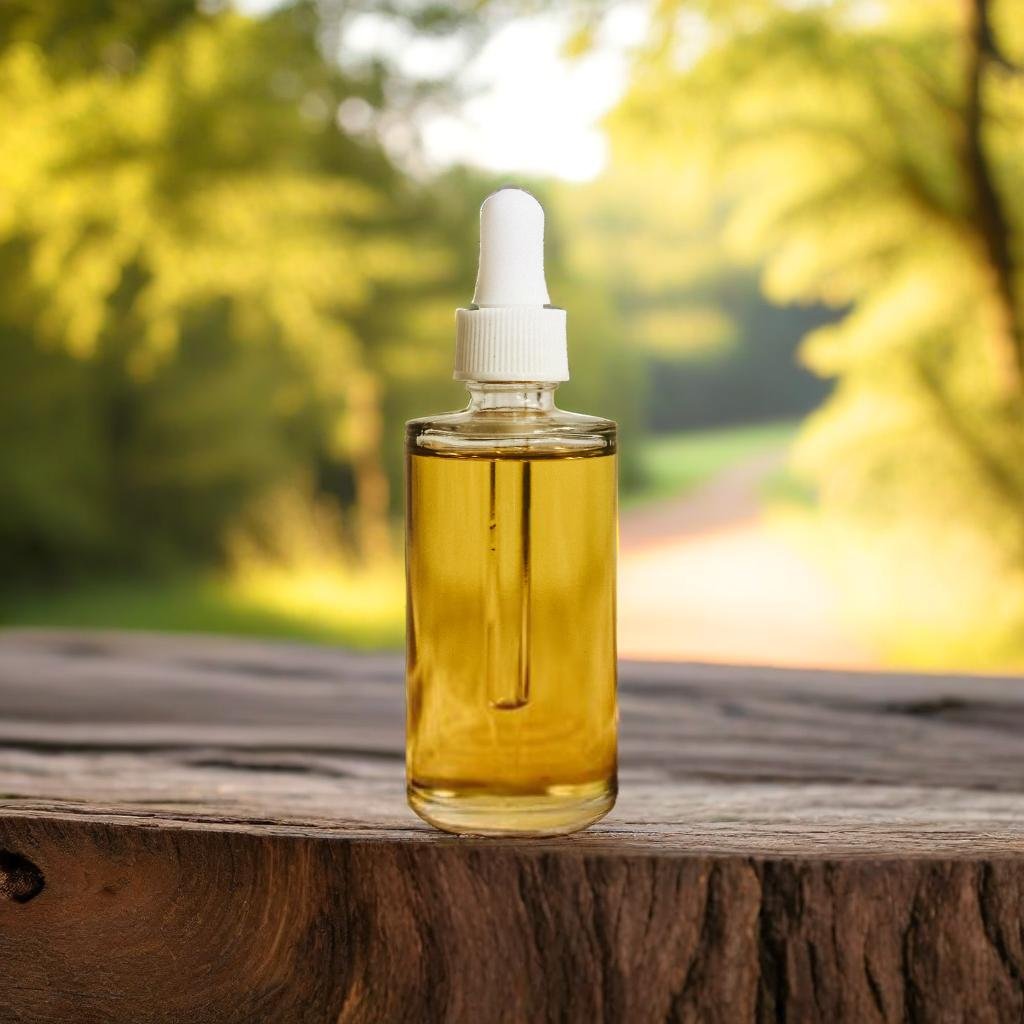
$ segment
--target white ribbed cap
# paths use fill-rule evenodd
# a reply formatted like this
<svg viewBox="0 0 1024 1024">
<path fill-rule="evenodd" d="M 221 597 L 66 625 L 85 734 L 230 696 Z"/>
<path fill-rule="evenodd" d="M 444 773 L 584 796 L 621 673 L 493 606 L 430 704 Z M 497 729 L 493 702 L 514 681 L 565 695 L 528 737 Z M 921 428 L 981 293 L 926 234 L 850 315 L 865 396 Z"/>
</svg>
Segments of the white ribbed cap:
<svg viewBox="0 0 1024 1024">
<path fill-rule="evenodd" d="M 523 189 L 508 187 L 491 194 L 481 206 L 479 270 L 472 308 L 456 310 L 456 351 L 454 376 L 456 380 L 547 382 L 568 380 L 566 311 L 551 307 L 545 280 L 543 256 L 544 212 L 536 198 Z"/>
</svg>

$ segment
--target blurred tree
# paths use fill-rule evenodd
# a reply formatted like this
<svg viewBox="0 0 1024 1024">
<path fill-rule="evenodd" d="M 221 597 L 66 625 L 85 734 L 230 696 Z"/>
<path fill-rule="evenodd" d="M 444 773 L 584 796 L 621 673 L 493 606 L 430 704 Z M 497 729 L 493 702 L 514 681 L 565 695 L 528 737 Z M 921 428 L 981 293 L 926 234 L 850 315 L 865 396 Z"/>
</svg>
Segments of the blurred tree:
<svg viewBox="0 0 1024 1024">
<path fill-rule="evenodd" d="M 882 3 L 848 0 L 796 5 L 780 0 L 732 0 L 726 3 L 664 1 L 657 5 L 651 44 L 639 61 L 630 93 L 612 123 L 618 143 L 640 159 L 711 168 L 725 182 L 730 201 L 727 238 L 736 251 L 764 265 L 763 288 L 776 301 L 825 302 L 844 312 L 839 321 L 810 333 L 803 356 L 818 373 L 839 378 L 835 393 L 804 433 L 798 460 L 818 480 L 824 513 L 864 533 L 917 539 L 898 547 L 901 562 L 872 565 L 876 601 L 905 574 L 962 597 L 956 629 L 975 631 L 980 617 L 1000 623 L 999 643 L 1020 653 L 1024 584 L 1024 44 L 1024 21 L 1015 0 L 888 0 Z M 979 552 L 1000 571 L 970 599 L 958 580 Z"/>
<path fill-rule="evenodd" d="M 0 144 L 9 155 L 0 168 L 0 532 L 7 574 L 172 568 L 184 560 L 209 563 L 261 536 L 268 551 L 294 545 L 281 511 L 306 504 L 317 513 L 295 517 L 312 524 L 340 518 L 346 550 L 370 563 L 390 556 L 399 487 L 400 420 L 461 401 L 450 379 L 453 308 L 469 300 L 475 271 L 478 202 L 497 182 L 462 169 L 429 176 L 416 153 L 416 118 L 421 107 L 458 93 L 455 78 L 418 79 L 403 62 L 402 40 L 459 36 L 467 53 L 491 20 L 509 16 L 506 5 L 439 5 L 430 0 L 295 0 L 254 18 L 213 0 L 159 0 L 145 5 L 119 0 L 13 0 L 0 8 Z M 592 406 L 626 413 L 634 401 L 624 389 L 614 321 L 599 312 L 574 327 L 574 362 L 596 394 Z M 391 42 L 378 52 L 349 48 L 347 38 L 358 21 Z"/>
<path fill-rule="evenodd" d="M 0 14 L 0 138 L 5 152 L 19 155 L 0 168 L 0 255 L 7 269 L 0 315 L 10 401 L 3 403 L 5 443 L 0 446 L 3 532 L 28 563 L 64 563 L 72 550 L 104 562 L 190 555 L 210 558 L 226 528 L 254 498 L 310 467 L 348 467 L 338 496 L 355 501 L 354 545 L 368 558 L 389 550 L 388 493 L 381 448 L 381 350 L 400 337 L 411 299 L 444 279 L 450 262 L 443 232 L 422 218 L 423 201 L 371 134 L 336 130 L 335 114 L 347 101 L 371 118 L 384 101 L 388 78 L 375 64 L 350 77 L 321 54 L 319 17 L 312 4 L 287 5 L 264 19 L 245 18 L 228 10 L 204 13 L 185 0 L 140 5 L 98 0 L 92 3 L 10 4 Z M 62 389 L 77 426 L 63 420 L 42 396 Z"/>
<path fill-rule="evenodd" d="M 820 305 L 779 307 L 762 296 L 753 269 L 740 265 L 722 241 L 722 202 L 698 168 L 683 173 L 676 160 L 646 160 L 638 167 L 627 146 L 615 153 L 611 167 L 594 183 L 563 189 L 555 205 L 571 239 L 565 258 L 573 273 L 614 308 L 620 334 L 619 355 L 633 361 L 634 392 L 644 395 L 645 426 L 661 432 L 802 416 L 819 404 L 828 390 L 822 381 L 794 361 L 794 350 L 803 333 L 836 317 Z"/>
</svg>

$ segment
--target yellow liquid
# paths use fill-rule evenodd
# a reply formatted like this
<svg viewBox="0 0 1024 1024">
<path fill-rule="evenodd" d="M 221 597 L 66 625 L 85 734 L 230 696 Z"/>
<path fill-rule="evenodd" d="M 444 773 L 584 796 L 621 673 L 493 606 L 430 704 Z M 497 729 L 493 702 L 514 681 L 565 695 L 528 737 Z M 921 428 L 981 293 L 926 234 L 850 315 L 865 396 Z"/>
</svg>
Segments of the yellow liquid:
<svg viewBox="0 0 1024 1024">
<path fill-rule="evenodd" d="M 430 823 L 452 832 L 556 834 L 577 830 L 603 816 L 613 806 L 616 790 L 616 663 L 615 634 L 616 456 L 494 457 L 476 454 L 409 454 L 407 467 L 408 669 L 407 765 L 409 803 Z"/>
</svg>

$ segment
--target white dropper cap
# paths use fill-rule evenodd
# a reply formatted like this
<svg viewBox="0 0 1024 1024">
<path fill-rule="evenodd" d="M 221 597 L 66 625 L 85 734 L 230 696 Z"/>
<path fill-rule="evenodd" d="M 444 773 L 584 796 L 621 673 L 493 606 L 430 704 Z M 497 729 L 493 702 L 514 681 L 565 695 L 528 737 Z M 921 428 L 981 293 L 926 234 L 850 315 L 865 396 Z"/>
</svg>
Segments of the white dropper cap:
<svg viewBox="0 0 1024 1024">
<path fill-rule="evenodd" d="M 481 206 L 479 270 L 472 307 L 456 311 L 456 340 L 455 379 L 489 382 L 555 382 L 568 380 L 565 310 L 551 307 L 544 274 L 544 212 L 537 199 L 524 189 L 508 187 L 491 194 Z"/>
</svg>

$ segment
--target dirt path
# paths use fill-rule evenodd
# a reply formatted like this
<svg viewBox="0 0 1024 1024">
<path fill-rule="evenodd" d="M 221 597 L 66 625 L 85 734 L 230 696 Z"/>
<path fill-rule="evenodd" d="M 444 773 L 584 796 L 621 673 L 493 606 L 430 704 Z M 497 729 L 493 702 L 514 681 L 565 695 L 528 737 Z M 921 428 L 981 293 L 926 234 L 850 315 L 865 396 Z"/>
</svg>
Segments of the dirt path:
<svg viewBox="0 0 1024 1024">
<path fill-rule="evenodd" d="M 726 471 L 696 492 L 624 514 L 622 522 L 620 572 L 620 652 L 623 657 L 780 665 L 878 668 L 870 650 L 851 636 L 841 621 L 836 594 L 827 578 L 761 514 L 759 493 L 764 481 L 784 460 L 781 452 L 756 457 Z"/>
</svg>

